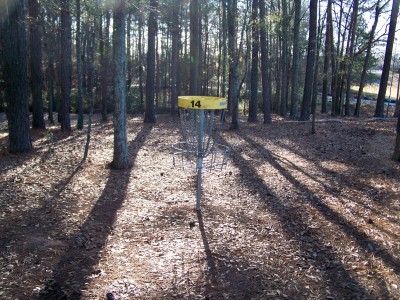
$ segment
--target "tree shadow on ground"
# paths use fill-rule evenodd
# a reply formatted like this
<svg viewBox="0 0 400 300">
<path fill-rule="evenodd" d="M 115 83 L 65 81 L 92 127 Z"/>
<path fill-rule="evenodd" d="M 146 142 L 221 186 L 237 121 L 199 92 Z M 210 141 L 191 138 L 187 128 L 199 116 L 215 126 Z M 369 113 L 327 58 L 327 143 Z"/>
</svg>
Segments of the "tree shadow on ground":
<svg viewBox="0 0 400 300">
<path fill-rule="evenodd" d="M 257 170 L 239 154 L 234 153 L 232 161 L 245 175 L 243 179 L 242 183 L 251 187 L 255 185 L 259 187 L 258 195 L 265 200 L 263 202 L 265 206 L 271 213 L 277 217 L 289 239 L 296 240 L 301 250 L 306 255 L 311 252 L 320 253 L 320 249 L 324 249 L 323 256 L 313 257 L 308 257 L 308 263 L 324 270 L 323 276 L 327 287 L 331 288 L 342 296 L 352 298 L 356 298 L 362 295 L 367 297 L 371 296 L 348 272 L 333 249 L 325 246 L 317 229 L 310 228 L 305 219 L 307 213 L 302 211 L 297 207 L 284 203 L 283 199 L 273 194 L 270 187 L 257 175 Z M 368 243 L 372 243 L 373 246 L 377 246 L 375 242 L 370 240 L 344 219 L 326 205 L 311 191 L 304 186 L 295 178 L 276 160 L 271 152 L 247 136 L 240 132 L 235 132 L 239 137 L 252 146 L 267 159 L 270 164 L 295 187 L 304 193 L 310 203 L 322 213 L 329 221 L 340 226 L 346 233 L 360 244 L 364 250 L 368 252 Z M 306 231 L 309 239 L 313 239 L 313 243 L 305 243 L 301 239 L 300 231 Z M 395 259 L 391 258 L 385 258 L 397 270 L 399 265 Z M 336 261 L 335 266 L 330 266 L 325 263 L 328 261 Z M 226 144 L 230 146 L 226 141 L 222 141 Z M 388 294 L 386 289 L 383 293 Z M 267 197 L 267 195 L 272 195 L 272 197 Z"/>
<path fill-rule="evenodd" d="M 125 199 L 127 188 L 130 180 L 132 169 L 127 170 L 111 170 L 108 180 L 102 194 L 97 201 L 77 234 L 70 238 L 66 251 L 53 271 L 52 276 L 41 291 L 37 299 L 81 299 L 85 285 L 90 281 L 90 277 L 99 273 L 95 268 L 101 255 L 101 251 L 107 245 L 107 239 L 112 232 L 114 223 L 116 219 L 118 210 L 120 209 Z M 153 127 L 151 124 L 143 124 L 141 130 L 137 133 L 135 138 L 129 145 L 129 153 L 132 158 L 131 162 L 134 168 L 137 155 L 140 149 Z"/>
<path fill-rule="evenodd" d="M 241 138 L 253 146 L 268 159 L 269 163 L 285 177 L 291 184 L 302 192 L 307 198 L 308 202 L 320 211 L 325 218 L 333 223 L 340 225 L 343 231 L 357 243 L 364 251 L 382 259 L 390 268 L 393 268 L 396 273 L 400 273 L 400 263 L 399 259 L 382 250 L 384 247 L 368 237 L 365 233 L 359 231 L 348 221 L 343 217 L 334 211 L 309 189 L 298 180 L 283 167 L 284 162 L 264 147 L 242 133 L 237 133 Z M 342 184 L 348 183 L 348 178 L 344 177 L 340 177 L 339 183 Z"/>
</svg>

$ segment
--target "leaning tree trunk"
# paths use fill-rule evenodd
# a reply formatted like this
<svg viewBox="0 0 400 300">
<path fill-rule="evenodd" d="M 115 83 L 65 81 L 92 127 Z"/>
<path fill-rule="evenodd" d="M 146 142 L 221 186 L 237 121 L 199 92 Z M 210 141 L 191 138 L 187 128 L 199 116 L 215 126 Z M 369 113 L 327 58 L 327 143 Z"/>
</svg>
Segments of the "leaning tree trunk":
<svg viewBox="0 0 400 300">
<path fill-rule="evenodd" d="M 380 7 L 379 4 L 379 0 L 376 6 L 374 22 L 370 32 L 369 35 L 367 47 L 366 54 L 363 65 L 359 86 L 359 90 L 357 96 L 357 100 L 354 115 L 358 117 L 360 113 L 361 103 L 361 98 L 363 94 L 363 90 L 365 82 L 365 78 L 367 73 L 372 46 L 376 28 L 377 26 L 380 13 L 383 7 Z"/>
<path fill-rule="evenodd" d="M 390 20 L 389 31 L 386 48 L 384 62 L 380 84 L 376 106 L 375 113 L 374 117 L 384 117 L 384 105 L 388 81 L 392 56 L 394 40 L 395 39 L 396 27 L 397 19 L 399 11 L 399 6 L 400 0 L 393 0 L 391 16 Z"/>
<path fill-rule="evenodd" d="M 42 58 L 41 29 L 39 9 L 39 4 L 37 0 L 29 0 L 28 2 L 30 23 L 30 65 L 32 97 L 32 128 L 40 128 L 44 129 L 45 125 L 43 107 L 42 90 L 43 86 L 42 65 Z"/>
<path fill-rule="evenodd" d="M 61 0 L 61 60 L 60 64 L 61 70 L 61 131 L 71 131 L 70 115 L 69 112 L 71 95 L 70 97 L 71 89 L 71 46 L 71 24 L 70 7 L 69 0 Z"/>
<path fill-rule="evenodd" d="M 125 0 L 116 0 L 114 9 L 113 28 L 113 32 L 114 66 L 115 70 L 114 83 L 114 111 L 113 115 L 114 129 L 114 147 L 112 167 L 118 169 L 124 169 L 129 167 L 128 154 L 126 124 L 126 84 L 125 80 L 126 70 L 125 32 Z"/>
<path fill-rule="evenodd" d="M 24 1 L 20 0 L 14 1 L 6 0 L 7 6 L 11 8 L 7 13 L 6 19 L 2 26 L 3 34 L 2 33 L 3 52 L 2 54 L 3 64 L 5 95 L 7 106 L 7 115 L 9 135 L 9 151 L 12 153 L 26 152 L 32 150 L 29 128 L 28 96 L 27 93 L 28 89 L 27 68 L 27 54 L 25 24 L 25 16 Z"/>
</svg>

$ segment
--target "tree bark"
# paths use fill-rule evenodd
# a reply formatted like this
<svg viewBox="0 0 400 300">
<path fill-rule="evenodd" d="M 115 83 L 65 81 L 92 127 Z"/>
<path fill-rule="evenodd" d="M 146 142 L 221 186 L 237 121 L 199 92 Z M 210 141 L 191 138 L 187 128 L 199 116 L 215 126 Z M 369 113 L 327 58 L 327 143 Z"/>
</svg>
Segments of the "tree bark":
<svg viewBox="0 0 400 300">
<path fill-rule="evenodd" d="M 191 95 L 199 95 L 200 65 L 200 41 L 201 37 L 200 28 L 200 18 L 199 14 L 200 8 L 199 0 L 191 0 L 190 3 L 190 91 L 189 91 Z"/>
<path fill-rule="evenodd" d="M 266 26 L 265 17 L 266 19 L 265 8 L 265 0 L 259 0 L 260 12 L 260 18 L 261 22 L 260 31 L 261 68 L 262 86 L 263 111 L 264 120 L 263 121 L 264 124 L 268 124 L 272 122 L 271 114 L 270 109 L 270 97 L 268 72 L 269 66 L 269 59 L 268 55 Z"/>
<path fill-rule="evenodd" d="M 386 92 L 389 76 L 391 61 L 392 57 L 393 47 L 395 37 L 397 20 L 399 9 L 400 0 L 393 0 L 392 9 L 390 20 L 389 31 L 386 47 L 384 62 L 380 84 L 379 89 L 375 112 L 375 117 L 384 117 L 384 107 Z"/>
<path fill-rule="evenodd" d="M 238 106 L 239 102 L 238 87 L 238 63 L 236 49 L 237 39 L 236 35 L 237 21 L 237 0 L 227 0 L 226 4 L 227 14 L 228 40 L 229 73 L 228 102 L 232 103 L 232 118 L 231 122 L 230 129 L 239 129 L 239 110 Z"/>
<path fill-rule="evenodd" d="M 317 25 L 317 0 L 310 0 L 310 16 L 309 35 L 307 55 L 306 75 L 304 88 L 304 92 L 302 104 L 301 109 L 300 120 L 304 121 L 309 120 L 311 110 L 312 90 L 314 74 L 315 58 L 316 47 Z"/>
<path fill-rule="evenodd" d="M 114 131 L 114 145 L 113 160 L 111 166 L 116 169 L 125 169 L 129 167 L 128 154 L 126 124 L 126 81 L 125 83 L 126 69 L 125 28 L 125 11 L 126 7 L 125 0 L 116 0 L 114 8 L 113 29 L 114 69 L 115 67 L 114 86 L 114 111 L 113 115 Z"/>
<path fill-rule="evenodd" d="M 107 121 L 108 105 L 109 92 L 108 83 L 110 78 L 109 74 L 110 70 L 109 64 L 110 66 L 110 18 L 111 18 L 109 9 L 105 12 L 106 23 L 105 21 L 104 31 L 99 32 L 102 37 L 100 41 L 101 68 L 101 80 L 102 84 L 101 89 L 101 109 L 102 121 L 105 122 Z"/>
<path fill-rule="evenodd" d="M 281 64 L 281 77 L 282 85 L 280 101 L 280 107 L 279 111 L 281 116 L 285 117 L 287 113 L 288 101 L 288 93 L 289 89 L 288 80 L 288 72 L 289 66 L 288 68 L 289 63 L 288 56 L 288 40 L 289 34 L 288 36 L 289 19 L 287 9 L 287 0 L 282 0 L 282 38 L 281 59 L 282 63 Z"/>
<path fill-rule="evenodd" d="M 258 0 L 252 0 L 252 23 L 251 27 L 252 31 L 252 52 L 251 63 L 252 61 L 251 67 L 250 96 L 249 111 L 248 122 L 257 122 L 258 101 L 258 65 L 259 43 L 259 28 L 258 9 L 259 7 Z"/>
<path fill-rule="evenodd" d="M 396 135 L 395 147 L 393 157 L 392 157 L 394 161 L 400 162 L 400 114 L 398 114 L 397 126 Z M 393 0 L 395 1 L 397 0 Z"/>
<path fill-rule="evenodd" d="M 301 16 L 300 17 L 301 11 L 301 0 L 294 0 L 294 14 L 295 12 L 294 18 L 293 41 L 293 52 L 292 75 L 292 92 L 291 96 L 290 119 L 297 120 L 298 118 L 298 108 L 299 88 L 300 70 L 300 66 L 299 62 L 300 56 L 299 37 Z"/>
<path fill-rule="evenodd" d="M 4 44 L 3 53 L 3 74 L 7 107 L 6 111 L 7 115 L 9 136 L 8 135 L 10 153 L 17 153 L 32 151 L 32 146 L 29 129 L 28 95 L 27 94 L 28 89 L 27 68 L 27 53 L 25 23 L 25 16 L 24 1 L 20 0 L 12 1 L 6 0 L 6 6 L 8 7 L 6 19 L 3 25 L 3 40 Z"/>
<path fill-rule="evenodd" d="M 82 70 L 81 37 L 81 13 L 80 0 L 76 0 L 76 8 L 77 12 L 76 21 L 76 57 L 77 79 L 77 96 L 78 110 L 78 114 L 77 129 L 83 129 L 83 123 L 84 119 L 83 114 L 83 107 L 82 84 Z"/>
<path fill-rule="evenodd" d="M 28 2 L 30 22 L 30 67 L 31 79 L 32 101 L 32 127 L 44 129 L 45 125 L 43 107 L 42 91 L 43 87 L 42 62 L 42 47 L 41 40 L 42 38 L 39 9 L 39 4 L 37 0 L 29 0 Z"/>
<path fill-rule="evenodd" d="M 69 109 L 70 109 L 71 78 L 71 31 L 70 0 L 61 0 L 61 60 L 60 64 L 61 70 L 61 131 L 71 131 L 70 114 Z"/>
<path fill-rule="evenodd" d="M 327 28 L 326 30 L 330 32 L 327 35 L 328 40 L 325 42 L 329 44 L 328 45 L 332 73 L 331 84 L 331 91 L 332 95 L 331 100 L 332 98 L 331 107 L 331 114 L 332 116 L 336 116 L 336 111 L 335 107 L 336 97 L 337 73 L 335 53 L 334 43 L 333 36 L 333 30 L 332 7 L 332 0 L 328 0 L 327 11 Z"/>
<path fill-rule="evenodd" d="M 146 91 L 146 104 L 144 122 L 149 123 L 155 123 L 156 121 L 154 102 L 155 90 L 155 66 L 156 46 L 157 20 L 157 9 L 158 5 L 157 0 L 150 0 L 150 10 L 148 20 L 148 41 L 147 64 Z"/>
<path fill-rule="evenodd" d="M 173 22 L 171 32 L 172 36 L 171 63 L 171 85 L 170 114 L 175 115 L 177 110 L 178 90 L 177 78 L 178 68 L 179 50 L 180 28 L 179 10 L 181 1 L 175 1 L 173 7 L 173 17 L 174 15 Z"/>
<path fill-rule="evenodd" d="M 349 62 L 347 70 L 346 87 L 346 94 L 345 111 L 345 115 L 348 116 L 350 115 L 350 99 L 353 99 L 354 97 L 351 93 L 350 89 L 351 89 L 352 76 L 353 68 L 355 41 L 356 34 L 357 28 L 357 23 L 359 0 L 354 0 L 353 4 L 353 8 L 351 24 L 352 24 L 351 29 L 350 37 L 349 58 Z"/>
</svg>

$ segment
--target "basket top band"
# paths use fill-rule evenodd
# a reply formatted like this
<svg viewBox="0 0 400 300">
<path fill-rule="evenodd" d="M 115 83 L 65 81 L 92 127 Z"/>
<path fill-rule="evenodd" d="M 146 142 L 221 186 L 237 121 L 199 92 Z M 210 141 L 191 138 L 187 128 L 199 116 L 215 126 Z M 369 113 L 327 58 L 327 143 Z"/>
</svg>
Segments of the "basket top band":
<svg viewBox="0 0 400 300">
<path fill-rule="evenodd" d="M 212 110 L 217 109 L 226 109 L 227 107 L 227 102 L 226 98 L 215 97 L 211 96 L 179 96 L 178 99 L 178 107 L 181 108 L 194 109 L 198 109 L 203 110 L 208 109 Z"/>
</svg>

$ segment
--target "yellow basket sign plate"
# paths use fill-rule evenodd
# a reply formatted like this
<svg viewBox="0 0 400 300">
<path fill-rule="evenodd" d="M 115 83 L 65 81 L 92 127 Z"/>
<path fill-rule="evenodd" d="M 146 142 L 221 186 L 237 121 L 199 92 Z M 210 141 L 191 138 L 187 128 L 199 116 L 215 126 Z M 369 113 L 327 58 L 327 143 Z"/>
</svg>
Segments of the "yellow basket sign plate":
<svg viewBox="0 0 400 300">
<path fill-rule="evenodd" d="M 178 99 L 178 107 L 182 108 L 197 109 L 226 109 L 227 107 L 227 102 L 226 98 L 215 97 L 211 96 L 179 96 Z"/>
</svg>

